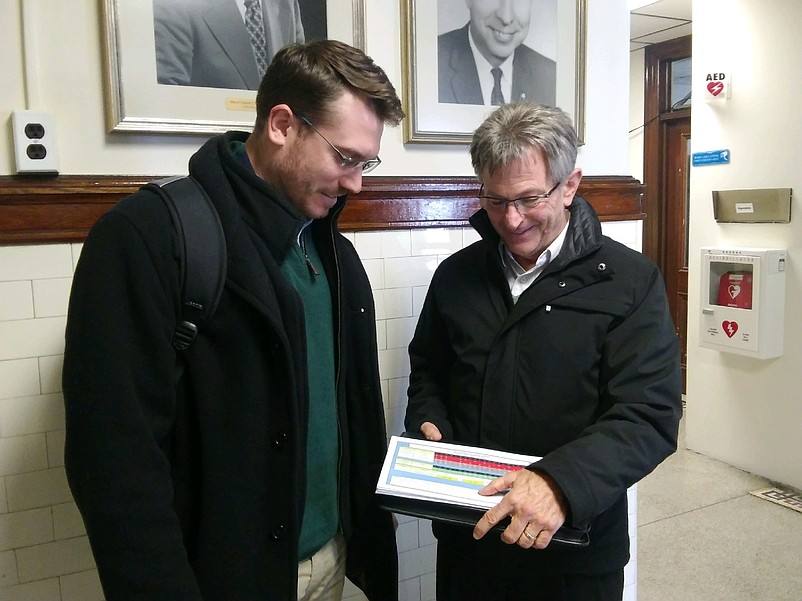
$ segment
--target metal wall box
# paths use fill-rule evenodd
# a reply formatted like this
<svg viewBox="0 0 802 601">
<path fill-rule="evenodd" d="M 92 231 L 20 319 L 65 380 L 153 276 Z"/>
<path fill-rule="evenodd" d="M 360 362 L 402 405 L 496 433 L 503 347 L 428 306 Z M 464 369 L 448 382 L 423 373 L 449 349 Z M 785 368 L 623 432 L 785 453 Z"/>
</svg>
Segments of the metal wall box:
<svg viewBox="0 0 802 601">
<path fill-rule="evenodd" d="M 790 223 L 792 188 L 778 188 L 776 189 L 730 190 L 712 191 L 714 219 L 720 223 Z"/>
</svg>

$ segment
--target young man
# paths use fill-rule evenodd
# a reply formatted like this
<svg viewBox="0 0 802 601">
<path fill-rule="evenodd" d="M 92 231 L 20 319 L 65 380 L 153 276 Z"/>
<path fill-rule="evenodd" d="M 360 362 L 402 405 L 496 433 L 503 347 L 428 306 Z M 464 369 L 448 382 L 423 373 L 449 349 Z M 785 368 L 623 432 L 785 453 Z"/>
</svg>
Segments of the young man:
<svg viewBox="0 0 802 601">
<path fill-rule="evenodd" d="M 397 559 L 392 518 L 376 506 L 373 492 L 387 444 L 378 372 L 373 301 L 368 279 L 353 246 L 338 232 L 336 222 L 348 194 L 360 191 L 363 173 L 377 165 L 383 124 L 396 125 L 403 117 L 400 101 L 382 69 L 360 51 L 343 43 L 328 40 L 283 48 L 269 66 L 257 96 L 257 119 L 253 133 L 230 132 L 209 140 L 190 160 L 189 171 L 207 192 L 221 219 L 227 246 L 227 278 L 218 309 L 186 353 L 182 378 L 176 383 L 176 357 L 171 341 L 178 315 L 181 293 L 173 227 L 166 205 L 152 192 L 142 191 L 126 199 L 99 220 L 86 241 L 76 271 L 70 303 L 63 378 L 67 425 L 66 466 L 70 484 L 85 524 L 108 600 L 179 601 L 340 600 L 344 573 L 372 600 L 397 600 Z"/>
<path fill-rule="evenodd" d="M 481 184 L 481 209 L 470 220 L 483 239 L 443 261 L 433 277 L 410 349 L 411 369 L 406 428 L 433 440 L 445 440 L 543 457 L 528 468 L 493 480 L 482 493 L 509 492 L 471 528 L 435 523 L 433 529 L 438 541 L 437 600 L 522 601 L 534 598 L 556 601 L 621 601 L 624 567 L 628 559 L 626 490 L 675 450 L 681 408 L 679 350 L 659 271 L 644 256 L 604 236 L 593 208 L 576 194 L 583 173 L 576 166 L 577 138 L 568 116 L 559 109 L 522 103 L 505 105 L 493 112 L 474 133 L 471 149 L 472 164 Z M 590 531 L 588 548 L 563 548 L 550 541 L 562 524 Z M 511 520 L 500 535 L 489 530 L 509 516 Z"/>
</svg>

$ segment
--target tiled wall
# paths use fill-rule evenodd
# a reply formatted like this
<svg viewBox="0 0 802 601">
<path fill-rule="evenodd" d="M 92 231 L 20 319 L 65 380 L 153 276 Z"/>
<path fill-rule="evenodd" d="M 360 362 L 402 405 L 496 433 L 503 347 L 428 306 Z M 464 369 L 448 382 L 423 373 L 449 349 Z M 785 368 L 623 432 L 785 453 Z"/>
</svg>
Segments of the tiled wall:
<svg viewBox="0 0 802 601">
<path fill-rule="evenodd" d="M 82 523 L 70 494 L 63 467 L 64 417 L 60 383 L 64 328 L 70 281 L 81 245 L 55 244 L 51 245 L 0 247 L 0 601 L 102 601 L 103 597 Z M 431 229 L 347 234 L 361 255 L 375 292 L 382 382 L 389 434 L 402 433 L 409 364 L 406 350 L 433 271 L 439 261 L 477 238 L 470 229 Z M 398 532 L 401 601 L 430 601 L 435 597 L 434 569 L 436 546 L 428 521 L 400 517 Z M 605 223 L 605 233 L 637 249 L 641 249 L 640 222 Z M 635 561 L 627 567 L 625 601 L 635 601 Z M 358 590 L 348 585 L 343 598 L 352 601 L 364 599 Z M 634 548 L 635 517 L 633 512 L 630 527 Z M 632 512 L 636 506 L 634 490 L 630 492 Z"/>
</svg>

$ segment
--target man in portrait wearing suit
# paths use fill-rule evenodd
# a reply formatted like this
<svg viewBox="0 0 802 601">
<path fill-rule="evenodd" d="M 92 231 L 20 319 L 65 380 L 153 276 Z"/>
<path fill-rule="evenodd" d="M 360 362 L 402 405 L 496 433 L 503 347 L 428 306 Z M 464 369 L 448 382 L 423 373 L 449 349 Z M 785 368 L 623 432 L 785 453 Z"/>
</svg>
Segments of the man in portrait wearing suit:
<svg viewBox="0 0 802 601">
<path fill-rule="evenodd" d="M 469 22 L 463 27 L 438 36 L 438 99 L 440 103 L 494 105 L 525 100 L 534 103 L 554 105 L 556 98 L 556 63 L 523 44 L 528 34 L 533 0 L 465 0 L 470 14 Z"/>
<path fill-rule="evenodd" d="M 305 37 L 298 0 L 153 0 L 156 66 L 158 84 L 257 90 L 264 72 L 272 57 L 281 47 L 294 42 L 305 42 Z"/>
</svg>

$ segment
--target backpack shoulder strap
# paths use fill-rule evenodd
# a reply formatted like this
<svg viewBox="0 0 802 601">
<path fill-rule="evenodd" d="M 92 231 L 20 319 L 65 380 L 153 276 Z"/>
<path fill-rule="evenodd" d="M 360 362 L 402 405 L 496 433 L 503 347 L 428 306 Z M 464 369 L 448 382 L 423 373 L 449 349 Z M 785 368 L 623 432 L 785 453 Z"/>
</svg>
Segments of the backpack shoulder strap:
<svg viewBox="0 0 802 601">
<path fill-rule="evenodd" d="M 173 346 L 178 351 L 184 351 L 190 347 L 200 327 L 210 319 L 216 310 L 225 283 L 227 262 L 225 238 L 218 213 L 204 190 L 194 178 L 190 176 L 168 178 L 147 184 L 142 187 L 157 193 L 164 201 L 171 215 L 176 232 L 178 246 L 182 297 L 180 313 L 173 337 Z"/>
</svg>

